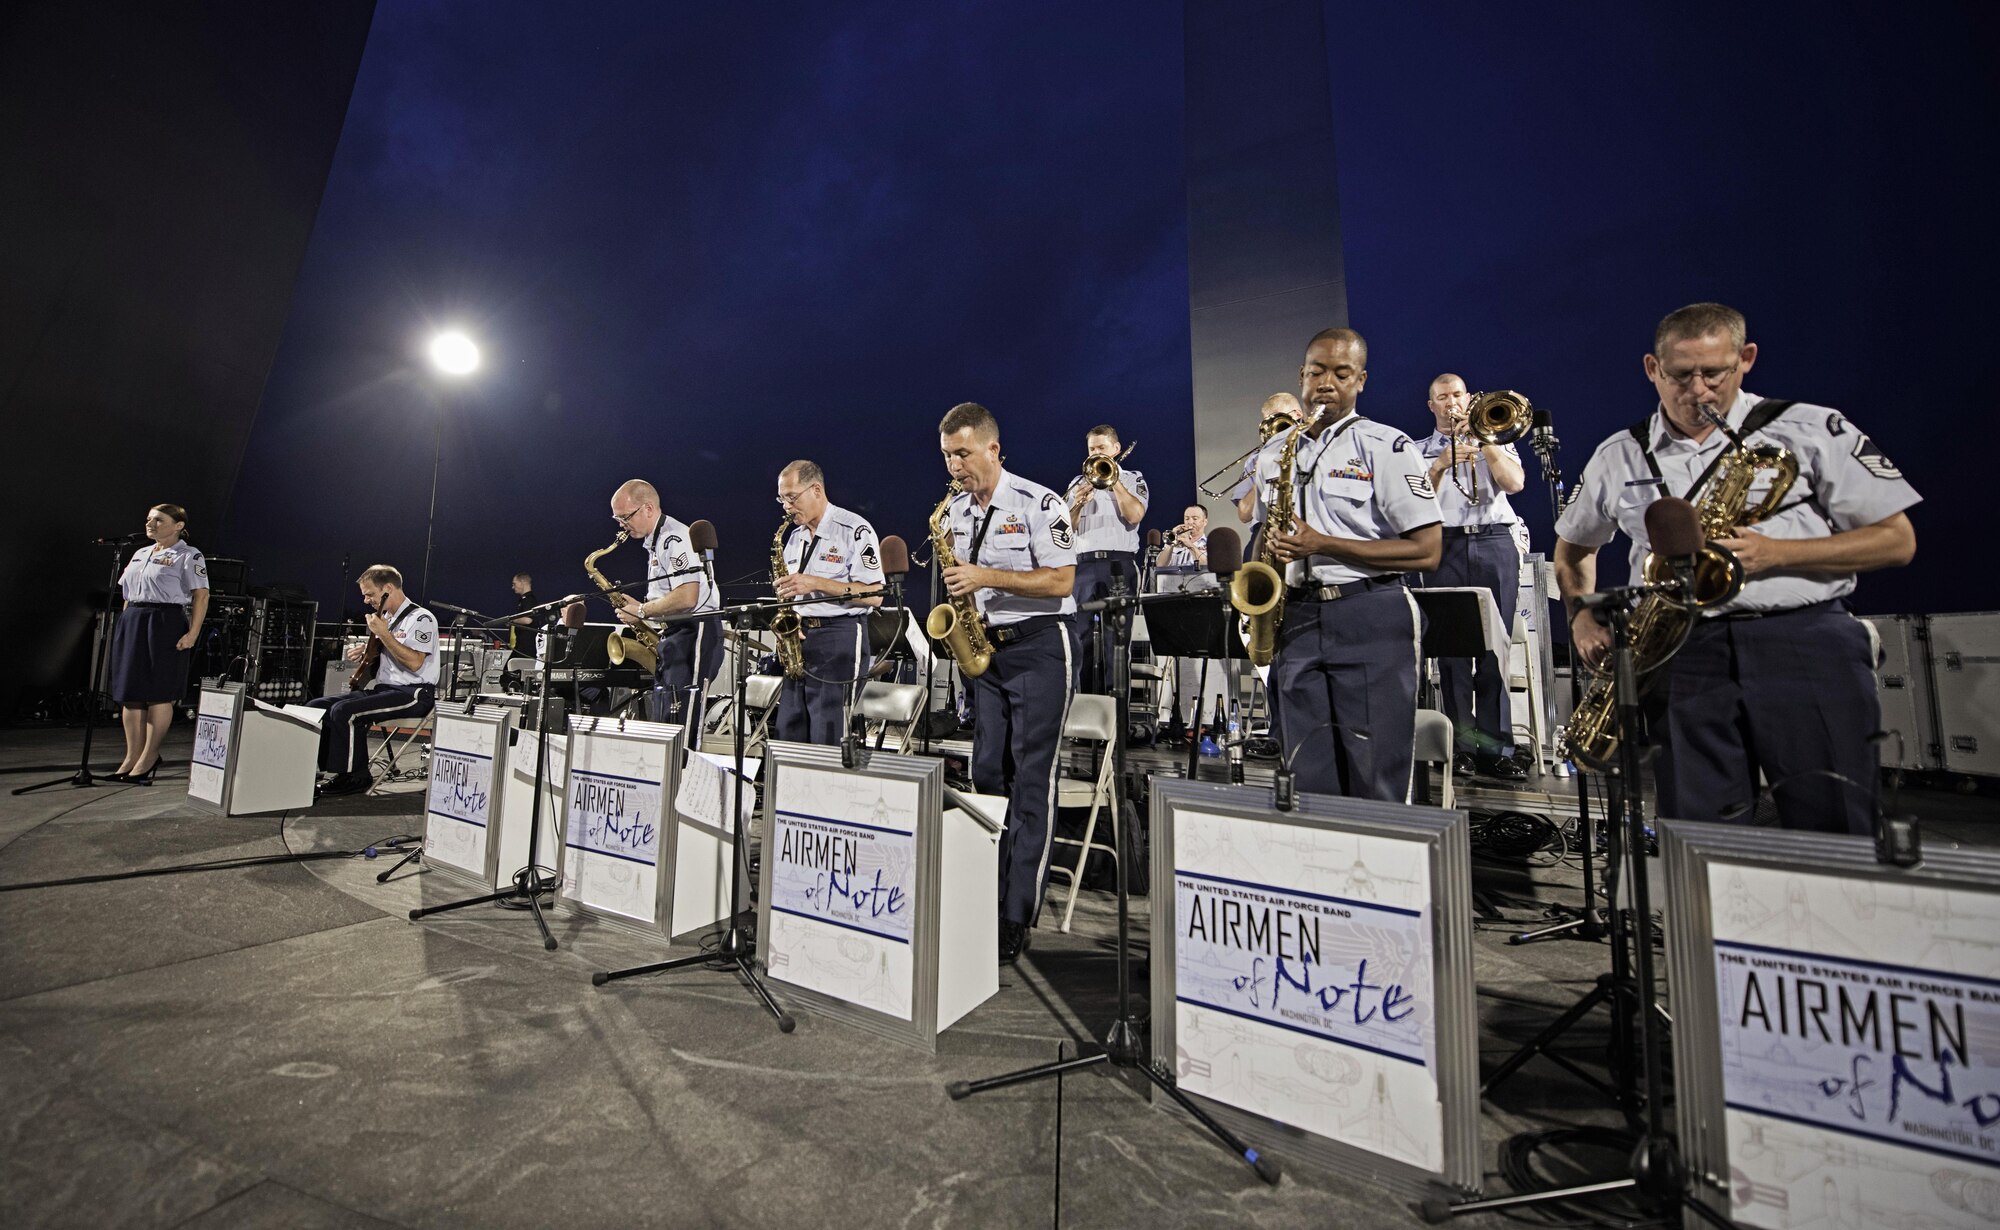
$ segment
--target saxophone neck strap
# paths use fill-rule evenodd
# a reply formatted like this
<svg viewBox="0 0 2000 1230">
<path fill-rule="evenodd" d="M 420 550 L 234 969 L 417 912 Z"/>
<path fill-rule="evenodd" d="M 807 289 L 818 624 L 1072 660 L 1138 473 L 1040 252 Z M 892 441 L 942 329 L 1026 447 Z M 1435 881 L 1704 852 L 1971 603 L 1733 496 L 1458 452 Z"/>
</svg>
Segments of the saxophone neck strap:
<svg viewBox="0 0 2000 1230">
<path fill-rule="evenodd" d="M 1740 442 L 1769 424 L 1797 403 L 1790 400 L 1767 399 L 1757 403 L 1747 414 L 1741 429 L 1732 436 L 1732 442 Z M 1651 428 L 1655 416 L 1651 414 L 1626 429 L 1640 447 L 1650 473 L 1665 488 L 1664 478 L 1651 443 Z M 1694 500 L 1726 453 L 1726 448 L 1717 455 L 1693 482 L 1683 498 Z"/>
</svg>

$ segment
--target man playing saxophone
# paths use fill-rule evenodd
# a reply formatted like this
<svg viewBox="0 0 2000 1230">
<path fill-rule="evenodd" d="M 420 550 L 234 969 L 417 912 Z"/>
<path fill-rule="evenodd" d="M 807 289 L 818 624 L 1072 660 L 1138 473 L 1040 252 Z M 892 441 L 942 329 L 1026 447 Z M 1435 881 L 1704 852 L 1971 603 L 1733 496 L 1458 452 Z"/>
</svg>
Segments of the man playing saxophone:
<svg viewBox="0 0 2000 1230">
<path fill-rule="evenodd" d="M 1754 817 L 1760 770 L 1769 781 L 1783 827 L 1863 834 L 1871 832 L 1879 768 L 1870 737 L 1879 722 L 1879 706 L 1866 631 L 1843 606 L 1860 572 L 1904 565 L 1914 556 L 1916 534 L 1905 511 L 1921 498 L 1879 448 L 1842 414 L 1826 407 L 1761 399 L 1741 387 L 1758 354 L 1741 314 L 1721 304 L 1701 303 L 1679 309 L 1662 319 L 1642 366 L 1659 399 L 1654 413 L 1601 444 L 1585 467 L 1577 492 L 1557 523 L 1556 572 L 1571 619 L 1572 643 L 1587 665 L 1597 666 L 1610 646 L 1610 633 L 1577 600 L 1596 589 L 1596 554 L 1620 529 L 1630 536 L 1635 580 L 1647 555 L 1644 510 L 1663 495 L 1701 502 L 1704 476 L 1735 442 L 1782 447 L 1797 465 L 1797 478 L 1773 515 L 1716 541 L 1740 562 L 1746 581 L 1737 597 L 1703 610 L 1686 642 L 1652 678 L 1663 681 L 1663 716 L 1650 730 L 1661 752 L 1654 768 L 1661 817 L 1747 823 Z"/>
<path fill-rule="evenodd" d="M 661 512 L 657 490 L 645 480 L 632 479 L 619 486 L 611 500 L 611 512 L 620 529 L 643 544 L 647 555 L 647 590 L 643 601 L 623 592 L 609 595 L 620 620 L 636 628 L 644 626 L 648 618 L 695 612 L 720 611 L 719 597 L 691 543 L 687 526 Z M 699 722 L 701 693 L 720 668 L 723 636 L 718 617 L 675 623 L 660 633 L 655 700 L 648 713 L 658 721 Z"/>
<path fill-rule="evenodd" d="M 1437 502 L 1415 444 L 1401 431 L 1360 417 L 1354 409 L 1366 381 L 1367 345 L 1359 333 L 1335 327 L 1313 337 L 1301 369 L 1301 398 L 1310 409 L 1291 458 L 1296 517 L 1292 525 L 1268 524 L 1262 530 L 1288 584 L 1269 685 L 1277 703 L 1285 754 L 1301 791 L 1405 802 L 1411 791 L 1421 616 L 1406 587 L 1408 574 L 1436 568 L 1442 548 Z M 1259 458 L 1260 502 L 1266 507 L 1288 436 L 1276 436 Z"/>
<path fill-rule="evenodd" d="M 773 582 L 780 599 L 821 598 L 792 608 L 801 628 L 801 670 L 795 678 L 788 671 L 775 720 L 779 739 L 831 745 L 840 743 L 853 690 L 870 669 L 866 609 L 880 605 L 884 580 L 877 537 L 871 523 L 857 514 L 829 503 L 821 468 L 810 460 L 795 460 L 777 476 L 777 501 L 792 523 L 773 568 L 785 572 Z"/>
<path fill-rule="evenodd" d="M 993 648 L 989 665 L 966 683 L 975 715 L 971 777 L 980 793 L 1006 795 L 1009 800 L 999 852 L 999 960 L 1011 963 L 1027 945 L 1027 931 L 1038 915 L 1045 885 L 1056 790 L 1056 760 L 1072 687 L 1075 550 L 1067 509 L 1058 493 L 1009 473 L 1003 468 L 997 420 L 980 404 L 963 403 L 950 409 L 939 425 L 940 446 L 950 477 L 964 488 L 944 508 L 956 564 L 942 569 L 942 583 L 953 597 L 973 596 Z"/>
</svg>

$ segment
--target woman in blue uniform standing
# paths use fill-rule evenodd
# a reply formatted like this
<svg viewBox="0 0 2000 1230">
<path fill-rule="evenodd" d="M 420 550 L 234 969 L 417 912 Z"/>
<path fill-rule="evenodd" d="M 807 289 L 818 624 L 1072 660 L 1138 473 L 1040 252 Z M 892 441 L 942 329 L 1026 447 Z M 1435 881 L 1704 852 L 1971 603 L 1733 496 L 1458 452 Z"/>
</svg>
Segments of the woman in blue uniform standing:
<svg viewBox="0 0 2000 1230">
<path fill-rule="evenodd" d="M 118 770 L 107 779 L 150 786 L 156 771 L 161 745 L 172 720 L 173 706 L 185 696 L 192 650 L 206 614 L 209 595 L 204 555 L 184 540 L 187 512 L 175 504 L 157 504 L 149 510 L 144 529 L 150 543 L 133 557 L 120 579 L 125 603 L 112 635 L 110 694 L 120 705 L 126 749 Z"/>
</svg>

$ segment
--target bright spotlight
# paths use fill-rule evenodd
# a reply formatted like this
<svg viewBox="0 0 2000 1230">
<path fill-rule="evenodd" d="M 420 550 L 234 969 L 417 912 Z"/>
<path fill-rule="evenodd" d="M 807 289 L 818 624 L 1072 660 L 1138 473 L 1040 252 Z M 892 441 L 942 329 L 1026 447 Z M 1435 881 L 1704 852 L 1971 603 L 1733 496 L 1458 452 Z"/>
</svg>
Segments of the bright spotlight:
<svg viewBox="0 0 2000 1230">
<path fill-rule="evenodd" d="M 453 376 L 467 375 L 478 368 L 481 356 L 478 347 L 463 332 L 449 331 L 436 335 L 430 342 L 428 351 L 431 362 L 442 373 Z"/>
</svg>

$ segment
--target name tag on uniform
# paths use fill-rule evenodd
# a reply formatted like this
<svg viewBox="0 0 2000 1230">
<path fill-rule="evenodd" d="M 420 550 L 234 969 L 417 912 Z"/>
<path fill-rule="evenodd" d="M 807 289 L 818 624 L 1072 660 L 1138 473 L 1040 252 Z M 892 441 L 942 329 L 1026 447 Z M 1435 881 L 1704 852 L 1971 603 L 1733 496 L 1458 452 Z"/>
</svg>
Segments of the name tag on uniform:
<svg viewBox="0 0 2000 1230">
<path fill-rule="evenodd" d="M 1627 489 L 1658 486 L 1663 485 L 1665 479 L 1658 477 L 1645 477 L 1628 481 L 1624 484 Z"/>
</svg>

